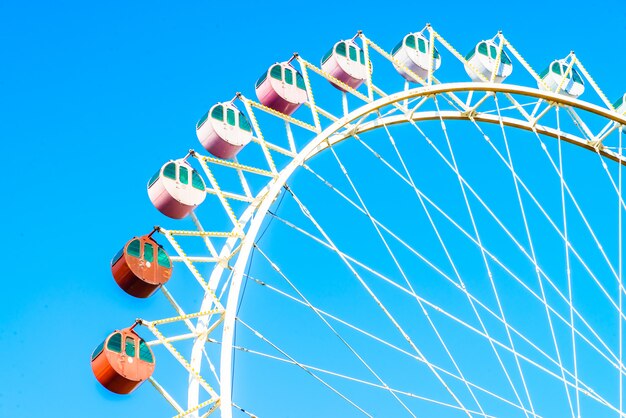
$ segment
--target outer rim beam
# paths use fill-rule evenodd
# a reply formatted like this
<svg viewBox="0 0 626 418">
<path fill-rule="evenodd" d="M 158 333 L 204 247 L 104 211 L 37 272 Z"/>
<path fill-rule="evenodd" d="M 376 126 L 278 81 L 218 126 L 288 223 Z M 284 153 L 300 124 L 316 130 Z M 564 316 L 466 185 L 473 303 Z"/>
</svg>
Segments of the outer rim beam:
<svg viewBox="0 0 626 418">
<path fill-rule="evenodd" d="M 613 161 L 626 165 L 626 155 L 621 156 L 617 153 L 605 148 L 596 148 L 594 143 L 582 137 L 564 132 L 560 132 L 553 128 L 543 125 L 536 125 L 531 122 L 525 120 L 508 117 L 502 117 L 503 125 L 537 133 L 573 144 L 590 151 L 597 152 L 601 155 Z M 404 115 L 394 115 L 368 122 L 359 126 L 357 130 L 334 135 L 328 138 L 328 141 L 324 142 L 310 155 L 305 159 L 308 160 L 327 148 L 352 136 L 367 132 L 383 127 L 383 125 L 390 126 L 405 123 L 409 121 Z M 444 111 L 440 112 L 433 111 L 417 112 L 409 119 L 414 122 L 429 121 L 439 121 L 441 118 L 445 120 L 469 120 L 468 116 L 463 112 L 459 111 Z M 479 113 L 473 116 L 474 121 L 495 124 L 500 124 L 499 116 Z"/>
</svg>

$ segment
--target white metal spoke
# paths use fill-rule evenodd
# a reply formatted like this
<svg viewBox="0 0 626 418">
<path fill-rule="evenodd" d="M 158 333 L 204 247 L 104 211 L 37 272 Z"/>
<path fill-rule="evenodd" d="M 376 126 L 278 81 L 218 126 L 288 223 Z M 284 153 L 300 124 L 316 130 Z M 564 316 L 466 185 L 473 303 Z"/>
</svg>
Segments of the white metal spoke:
<svg viewBox="0 0 626 418">
<path fill-rule="evenodd" d="M 395 255 L 381 232 L 380 228 L 373 219 L 371 214 L 344 166 L 333 148 L 330 149 L 344 175 L 358 199 L 361 207 L 371 222 L 378 236 L 382 242 L 408 287 L 412 295 L 418 303 L 421 310 L 445 351 L 447 355 L 452 362 L 460 376 L 465 379 L 457 363 L 437 328 L 418 297 L 411 283 Z M 467 389 L 482 413 L 484 413 L 483 409 L 469 385 L 466 385 Z"/>
<path fill-rule="evenodd" d="M 558 342 L 556 337 L 552 320 L 552 316 L 549 310 L 542 278 L 538 270 L 536 268 L 537 277 L 540 288 L 541 294 L 545 308 L 547 319 L 558 362 L 561 369 L 562 376 L 565 381 L 565 376 Z M 537 259 L 529 226 L 518 184 L 517 177 L 513 175 L 514 184 L 517 198 L 528 241 L 531 254 L 533 260 L 533 264 L 537 265 Z M 501 120 L 500 125 L 507 155 L 508 163 L 514 173 L 514 167 L 512 157 L 509 146 L 505 127 L 501 119 L 501 111 L 497 95 L 493 95 L 497 110 L 497 113 Z M 564 385 L 566 395 L 572 416 L 574 418 L 574 411 L 568 386 Z M 570 318 L 572 333 L 574 333 L 573 323 Z M 577 382 L 578 378 L 576 373 L 575 379 Z"/>
<path fill-rule="evenodd" d="M 571 276 L 569 242 L 568 236 L 567 215 L 565 197 L 565 179 L 563 173 L 562 144 L 558 137 L 558 147 L 559 169 L 561 196 L 561 200 L 563 223 L 563 230 L 565 241 L 565 247 L 566 273 L 568 289 L 570 313 L 570 321 L 572 330 L 576 327 L 575 326 L 573 310 L 572 280 Z M 574 371 L 576 382 L 578 381 L 578 364 L 576 346 L 576 337 L 574 332 L 572 331 L 571 337 Z M 580 400 L 578 390 L 576 391 L 576 407 L 577 415 L 580 416 Z M 560 114 L 558 106 L 555 110 L 557 118 L 557 130 L 560 130 Z M 578 384 L 576 388 L 578 389 Z"/>
<path fill-rule="evenodd" d="M 308 374 L 339 396 L 358 410 L 365 416 L 372 417 L 372 416 L 345 395 L 300 363 L 261 334 L 261 333 L 254 329 L 245 322 L 239 318 L 238 318 L 237 322 L 241 324 L 253 333 L 257 337 L 272 347 L 293 363 L 304 370 Z"/>
<path fill-rule="evenodd" d="M 513 353 L 508 345 L 494 339 L 457 317 L 449 313 L 440 306 L 434 304 L 418 296 L 422 302 L 436 311 L 441 313 L 456 322 L 510 352 Z M 383 275 L 355 260 L 348 255 L 339 251 L 339 255 L 367 270 L 406 293 L 410 294 L 410 290 L 402 288 L 394 282 Z M 593 389 L 589 388 L 586 384 L 579 382 L 581 392 L 616 411 L 617 409 L 598 395 Z M 535 344 L 509 325 L 510 329 L 552 363 L 559 367 L 558 362 L 552 358 Z M 517 353 L 520 358 L 535 366 L 560 381 L 565 381 L 561 376 L 545 368 L 526 356 Z M 327 243 L 303 230 L 299 230 L 306 235 L 335 252 L 338 252 Z M 481 303 L 480 300 L 474 298 L 474 301 L 496 318 L 502 321 L 495 313 Z M 550 307 L 553 313 L 567 325 L 570 323 L 564 318 Z M 573 373 L 565 369 L 561 369 L 569 376 L 573 378 Z M 377 222 L 382 228 L 391 234 L 394 234 L 378 222 Z M 599 352 L 607 361 L 611 362 L 603 353 Z M 571 382 L 566 381 L 566 385 L 574 387 Z M 576 330 L 580 337 L 584 339 L 587 337 L 582 335 Z M 617 369 L 617 365 L 613 364 Z M 280 220 L 282 218 L 276 217 Z"/>
<path fill-rule="evenodd" d="M 495 147 L 473 118 L 469 118 L 496 152 L 500 158 L 508 167 L 519 183 L 528 194 L 558 234 L 564 239 L 563 232 L 558 228 L 556 224 L 526 185 L 518 176 L 502 155 Z M 614 307 L 619 310 L 616 302 L 612 299 L 607 291 L 596 276 L 591 270 L 575 248 L 569 243 L 568 245 L 570 250 L 587 271 L 604 294 Z M 467 183 L 463 180 L 464 183 L 472 193 L 494 218 L 500 226 L 504 227 L 482 200 Z M 505 231 L 514 241 L 525 255 L 529 256 L 524 248 L 512 236 L 505 228 Z M 413 126 L 426 138 L 429 143 L 434 146 L 424 133 L 413 122 Z M 535 129 L 534 133 L 541 143 L 543 150 L 547 153 L 545 145 L 541 140 Z M 438 151 L 441 158 L 453 169 L 448 160 Z M 607 261 L 607 258 L 603 251 L 596 238 L 596 243 L 600 248 Z M 576 202 L 574 202 L 581 215 L 583 214 Z M 562 298 L 566 297 L 556 288 L 555 288 Z M 589 224 L 583 216 L 588 229 L 590 229 Z M 553 160 L 551 160 L 552 164 L 558 172 Z M 571 194 L 566 184 L 566 190 Z M 548 278 L 549 283 L 554 286 Z M 590 231 L 595 238 L 593 231 Z M 549 153 L 547 157 L 551 158 Z M 610 267 L 614 270 L 609 262 Z M 622 315 L 625 320 L 626 318 Z"/>
<path fill-rule="evenodd" d="M 522 383 L 532 414 L 535 415 L 533 403 L 527 386 L 525 377 L 520 364 L 518 355 L 513 342 L 510 331 L 502 306 L 493 275 L 490 267 L 489 262 L 484 250 L 476 222 L 467 196 L 466 189 L 459 170 L 444 120 L 441 118 L 442 129 L 449 149 L 454 170 L 457 175 L 467 210 L 470 217 L 476 240 L 481 248 L 481 253 L 485 266 L 487 274 L 491 284 L 501 317 L 505 324 L 505 328 L 510 346 L 515 356 L 515 360 Z M 440 112 L 439 106 L 436 96 L 434 100 L 438 112 Z"/>
<path fill-rule="evenodd" d="M 567 326 L 571 327 L 569 321 L 565 318 L 551 306 L 545 303 L 542 298 L 531 289 L 517 276 L 512 272 L 496 257 L 489 250 L 485 249 L 486 254 L 497 264 L 504 269 L 506 273 L 520 284 L 534 297 L 543 303 L 547 309 Z M 460 291 L 467 292 L 467 290 L 454 281 L 407 243 L 383 224 L 374 218 L 374 220 L 384 231 L 388 233 L 397 241 L 444 278 L 454 284 Z M 419 190 L 417 191 L 424 200 L 441 214 L 469 239 L 477 245 L 475 239 L 457 223 L 450 216 Z M 620 367 L 578 330 L 574 329 L 578 336 L 583 340 L 614 367 L 619 370 Z M 313 172 L 320 181 L 337 193 L 360 212 L 365 213 L 358 205 L 316 173 Z M 617 357 L 608 347 L 597 334 L 580 315 L 576 310 L 575 312 L 580 320 L 589 328 L 596 338 L 600 341 L 611 356 L 617 361 Z M 503 321 L 498 315 L 493 312 L 478 299 L 468 293 L 473 302 L 479 305 L 493 316 L 500 321 Z M 514 332 L 528 343 L 534 346 L 534 344 L 513 328 L 511 328 Z M 324 245 L 326 244 L 321 242 L 315 237 L 302 230 L 299 231 Z M 364 265 L 344 254 L 349 260 L 358 264 L 362 267 Z M 277 218 L 281 220 L 289 225 L 287 221 Z M 391 284 L 398 287 L 393 281 Z M 408 290 L 403 290 L 408 293 Z"/>
<path fill-rule="evenodd" d="M 409 414 L 415 418 L 415 415 L 405 403 L 401 401 L 395 393 L 389 389 L 390 388 L 365 360 L 341 334 L 319 313 L 302 293 L 274 262 L 256 245 L 255 246 L 256 250 L 269 262 L 272 267 L 289 285 L 300 297 L 305 303 L 331 331 L 348 349 L 368 370 L 379 382 L 382 386 L 381 387 L 387 388 L 389 392 Z"/>
<path fill-rule="evenodd" d="M 604 287 L 602 286 L 597 277 L 589 268 L 586 263 L 581 257 L 569 241 L 566 241 L 562 231 L 557 227 L 555 223 L 540 204 L 532 193 L 520 178 L 518 177 L 513 168 L 504 158 L 475 121 L 473 121 L 478 130 L 483 134 L 483 136 L 492 147 L 501 159 L 507 166 L 516 180 L 521 185 L 531 198 L 551 225 L 558 233 L 562 237 L 568 248 L 577 258 L 604 294 L 616 308 L 619 315 L 624 319 L 624 314 L 614 302 Z M 579 313 L 572 307 L 577 316 L 587 328 L 591 331 L 594 336 L 620 365 L 621 373 L 624 373 L 624 368 L 622 360 L 617 357 L 608 346 L 600 337 L 597 333 Z M 562 298 L 564 297 L 559 290 L 555 288 L 549 279 L 540 271 L 541 275 L 546 277 L 549 284 L 556 289 L 559 294 Z"/>
<path fill-rule="evenodd" d="M 443 406 L 450 409 L 462 410 L 459 406 L 439 401 L 439 400 L 418 395 L 414 393 L 381 385 L 373 382 L 368 381 L 319 367 L 305 364 L 297 364 L 288 359 L 239 346 L 233 346 L 236 350 L 285 363 L 301 366 L 309 370 L 325 374 L 367 386 L 382 389 L 386 391 L 390 391 L 397 395 L 402 395 L 408 397 Z M 469 412 L 473 415 L 482 416 L 486 418 L 496 418 L 483 412 L 470 410 Z M 218 341 L 212 341 L 216 343 Z"/>
<path fill-rule="evenodd" d="M 422 196 L 418 191 L 401 154 L 398 149 L 394 139 L 386 125 L 383 125 L 388 136 L 406 174 L 408 181 L 415 192 L 422 207 L 426 214 L 430 224 L 434 231 L 447 259 L 452 267 L 461 289 L 463 290 L 478 321 L 485 335 L 489 336 L 489 333 L 480 314 L 477 309 L 473 299 L 470 295 L 458 270 L 456 264 L 453 260 L 449 251 L 426 205 Z M 489 343 L 500 366 L 520 405 L 523 405 L 515 387 L 500 355 L 496 347 L 490 340 Z M 498 317 L 499 321 L 502 319 Z"/>
<path fill-rule="evenodd" d="M 488 142 L 497 154 L 531 198 L 546 219 L 565 242 L 563 233 L 556 224 L 523 181 L 511 167 L 489 138 L 480 128 L 474 119 L 470 118 L 479 131 L 483 134 L 484 139 Z M 466 181 L 462 176 L 461 179 L 466 187 L 487 211 L 490 215 L 516 245 L 525 256 L 532 262 L 532 257 L 526 250 L 504 225 L 484 201 Z M 617 303 L 611 297 L 608 292 L 577 251 L 570 243 L 569 248 L 592 278 L 596 284 L 609 301 L 614 308 L 619 311 Z M 597 333 L 580 314 L 574 307 L 574 311 L 579 318 L 611 355 L 617 358 Z M 535 266 L 544 278 L 557 293 L 561 299 L 567 303 L 569 299 L 563 293 L 536 263 Z M 454 171 L 454 167 L 447 159 L 435 146 L 425 133 L 414 123 L 412 124 L 435 150 L 442 160 Z M 542 146 L 545 150 L 545 145 L 542 141 Z M 622 318 L 626 318 L 622 313 Z M 535 130 L 535 134 L 539 137 Z"/>
<path fill-rule="evenodd" d="M 607 264 L 617 281 L 619 281 L 618 274 L 603 248 L 592 228 L 572 192 L 566 182 L 562 179 L 564 188 L 582 220 Z M 553 168 L 562 180 L 558 167 L 553 158 L 548 151 L 544 143 L 535 131 L 536 138 L 540 140 L 541 146 L 548 158 Z M 617 305 L 613 299 L 611 299 L 612 304 L 618 309 Z"/>
<path fill-rule="evenodd" d="M 291 189 L 287 188 L 291 195 L 294 199 L 303 213 L 314 225 L 319 232 L 323 235 L 325 239 L 339 256 L 362 286 L 372 298 L 398 331 L 420 357 L 425 358 L 423 354 L 389 311 L 357 272 L 352 265 L 342 254 L 325 231 L 314 218 L 309 211 L 296 196 Z M 430 363 L 427 363 L 429 368 L 459 406 L 471 417 L 467 409 L 450 388 L 437 371 L 432 367 Z"/>
<path fill-rule="evenodd" d="M 599 156 L 599 161 L 608 177 L 615 192 L 620 206 L 626 211 L 626 203 L 623 198 L 624 197 L 620 194 L 619 183 L 619 170 L 622 168 L 618 168 L 618 183 L 615 182 L 615 180 L 611 174 L 604 158 L 597 152 L 595 153 Z M 618 135 L 621 136 L 621 133 Z"/>
<path fill-rule="evenodd" d="M 401 348 L 353 324 L 342 319 L 315 306 L 309 306 L 318 313 L 343 325 L 369 338 L 410 358 L 419 362 L 425 363 L 424 359 Z M 479 391 L 520 410 L 524 412 L 529 412 L 524 407 L 482 387 L 470 381 L 465 380 L 460 376 L 441 367 L 435 364 L 431 364 L 435 369 L 448 376 L 464 383 Z M 251 276 L 245 276 L 249 279 L 263 287 L 304 306 L 308 306 L 307 303 L 269 284 Z M 244 350 L 250 351 L 248 348 Z M 460 409 L 457 405 L 455 407 Z"/>
<path fill-rule="evenodd" d="M 418 296 L 422 302 L 434 311 L 442 314 L 460 325 L 485 338 L 489 339 L 502 348 L 512 353 L 511 349 L 505 344 L 488 336 L 482 332 L 461 319 L 448 312 L 440 306 L 434 304 Z M 404 354 L 421 362 L 428 363 L 425 359 L 398 347 L 357 327 L 318 308 L 314 307 L 320 313 L 374 339 L 379 342 Z M 585 395 L 614 410 L 618 410 L 600 396 L 583 382 L 579 382 L 579 391 Z M 568 386 L 575 387 L 574 383 L 567 380 L 563 380 L 560 375 L 547 369 L 528 357 L 520 354 L 519 357 L 533 366 L 546 373 L 557 380 L 565 382 Z M 270 285 L 255 278 L 247 276 L 252 280 L 256 282 L 265 288 L 278 293 L 302 305 L 306 305 L 306 303 Z M 461 377 L 434 364 L 429 364 L 435 369 L 449 376 L 462 381 Z M 467 382 L 473 387 L 497 397 L 502 400 L 504 399 L 470 382 Z M 506 402 L 517 407 L 526 412 L 530 412 L 519 405 L 508 401 Z M 538 349 L 543 355 L 554 363 L 558 365 L 556 361 L 550 358 L 546 353 L 542 352 Z M 566 371 L 569 376 L 573 379 L 573 373 Z"/>
<path fill-rule="evenodd" d="M 253 418 L 258 418 L 258 416 L 246 410 L 240 406 L 233 402 L 232 404 L 233 406 L 234 407 L 243 413 Z"/>
<path fill-rule="evenodd" d="M 617 254 L 619 278 L 619 316 L 617 317 L 619 322 L 618 330 L 619 340 L 619 363 L 623 364 L 624 343 L 623 339 L 624 335 L 623 304 L 624 285 L 622 273 L 623 271 L 623 259 L 622 222 L 623 213 L 622 183 L 622 165 L 618 166 L 618 185 L 619 185 L 617 210 L 618 210 L 617 242 L 618 242 L 617 248 L 618 254 Z M 619 410 L 621 416 L 624 411 L 624 375 L 620 370 L 619 379 Z M 622 135 L 625 127 L 621 126 L 619 132 L 619 154 L 622 155 Z"/>
</svg>

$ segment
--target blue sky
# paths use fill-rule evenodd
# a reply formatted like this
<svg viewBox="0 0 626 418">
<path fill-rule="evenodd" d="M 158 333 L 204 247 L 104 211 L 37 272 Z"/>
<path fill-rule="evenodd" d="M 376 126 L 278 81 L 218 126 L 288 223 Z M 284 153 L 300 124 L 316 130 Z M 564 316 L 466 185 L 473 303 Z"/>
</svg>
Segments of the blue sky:
<svg viewBox="0 0 626 418">
<path fill-rule="evenodd" d="M 323 0 L 308 4 L 283 2 L 270 6 L 248 1 L 226 2 L 191 1 L 176 5 L 170 2 L 0 2 L 0 127 L 0 160 L 12 173 L 5 183 L 1 215 L 4 235 L 1 246 L 3 291 L 0 295 L 0 417 L 62 416 L 109 416 L 116 413 L 167 416 L 172 412 L 150 387 L 141 388 L 129 401 L 109 394 L 97 385 L 89 368 L 89 355 L 110 329 L 131 323 L 136 316 L 158 312 L 162 305 L 160 301 L 136 301 L 122 293 L 110 279 L 109 260 L 127 239 L 165 221 L 152 207 L 144 191 L 146 179 L 167 159 L 181 156 L 190 148 L 200 148 L 194 133 L 194 122 L 216 101 L 229 100 L 237 90 L 254 98 L 253 81 L 268 65 L 297 51 L 315 63 L 336 40 L 350 37 L 359 29 L 388 50 L 408 31 L 420 30 L 427 21 L 464 53 L 477 41 L 491 36 L 501 29 L 536 69 L 574 49 L 612 100 L 626 89 L 622 73 L 625 66 L 626 8 L 620 0 L 590 2 L 509 2 L 490 6 L 460 1 L 409 5 L 366 1 L 344 5 Z"/>
</svg>

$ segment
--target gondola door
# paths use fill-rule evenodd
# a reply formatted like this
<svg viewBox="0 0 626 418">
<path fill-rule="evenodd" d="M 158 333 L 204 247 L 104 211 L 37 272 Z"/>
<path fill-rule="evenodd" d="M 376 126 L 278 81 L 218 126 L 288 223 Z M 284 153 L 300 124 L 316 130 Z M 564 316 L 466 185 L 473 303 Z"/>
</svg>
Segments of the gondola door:
<svg viewBox="0 0 626 418">
<path fill-rule="evenodd" d="M 290 97 L 291 96 L 287 93 L 292 89 L 291 87 L 294 83 L 294 79 L 292 70 L 289 68 L 286 67 L 282 68 L 283 73 L 282 80 L 282 94 L 284 98 Z"/>
<path fill-rule="evenodd" d="M 147 241 L 143 241 L 143 249 L 142 256 L 140 260 L 141 277 L 146 281 L 150 283 L 154 283 L 157 282 L 157 273 L 158 275 L 157 263 L 155 262 L 156 256 L 156 251 L 159 246 Z"/>
<path fill-rule="evenodd" d="M 189 184 L 189 169 L 183 164 L 179 164 L 178 167 L 178 174 L 176 183 L 176 187 L 182 190 L 186 190 L 188 188 Z"/>
<path fill-rule="evenodd" d="M 351 76 L 358 73 L 358 70 L 355 68 L 358 64 L 358 52 L 355 46 L 351 44 L 348 44 L 348 55 L 347 64 L 348 74 Z"/>
<path fill-rule="evenodd" d="M 123 372 L 125 376 L 132 376 L 134 377 L 138 375 L 138 360 L 136 355 L 137 351 L 136 346 L 136 342 L 135 338 L 129 335 L 124 336 L 123 353 L 123 360 L 122 362 Z"/>
<path fill-rule="evenodd" d="M 237 137 L 236 124 L 236 115 L 235 110 L 227 106 L 225 106 L 226 110 L 226 129 L 227 135 L 226 133 L 226 138 L 232 139 Z"/>
</svg>

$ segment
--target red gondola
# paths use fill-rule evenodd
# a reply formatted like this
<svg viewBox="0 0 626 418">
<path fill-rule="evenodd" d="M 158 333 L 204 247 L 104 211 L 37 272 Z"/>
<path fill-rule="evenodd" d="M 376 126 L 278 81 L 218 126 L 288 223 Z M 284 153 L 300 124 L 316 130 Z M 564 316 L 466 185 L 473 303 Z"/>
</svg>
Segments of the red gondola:
<svg viewBox="0 0 626 418">
<path fill-rule="evenodd" d="M 155 367 L 155 361 L 152 351 L 145 341 L 133 331 L 136 324 L 128 328 L 115 331 L 100 344 L 92 354 L 91 364 L 93 372 L 97 380 L 106 388 L 112 392 L 119 394 L 129 394 L 152 375 Z"/>
<path fill-rule="evenodd" d="M 167 253 L 152 237 L 152 233 L 139 237 L 135 237 L 126 243 L 113 259 L 111 263 L 112 274 L 119 286 L 130 295 L 140 298 L 148 298 L 170 279 L 172 272 L 172 263 Z"/>
</svg>

